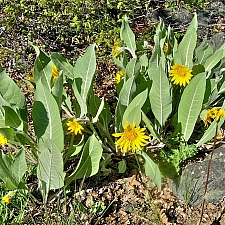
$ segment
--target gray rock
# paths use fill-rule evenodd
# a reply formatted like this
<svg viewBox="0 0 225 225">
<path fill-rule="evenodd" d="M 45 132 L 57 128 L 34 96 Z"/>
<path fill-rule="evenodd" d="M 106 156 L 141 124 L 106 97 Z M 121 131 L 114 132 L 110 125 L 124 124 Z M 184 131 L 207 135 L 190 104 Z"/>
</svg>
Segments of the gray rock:
<svg viewBox="0 0 225 225">
<path fill-rule="evenodd" d="M 159 18 L 162 18 L 166 25 L 166 26 L 170 25 L 174 30 L 178 32 L 182 32 L 187 28 L 193 17 L 193 14 L 187 9 L 182 7 L 176 10 L 169 8 L 166 9 L 162 7 L 160 7 L 160 1 L 150 1 L 150 3 L 151 3 L 146 16 L 149 22 L 155 22 L 159 20 Z M 198 35 L 202 36 L 202 37 L 206 35 L 211 36 L 211 32 L 213 24 L 216 24 L 218 16 L 219 16 L 224 19 L 225 17 L 225 5 L 224 0 L 220 0 L 216 1 L 212 1 L 209 5 L 207 9 L 203 10 L 199 10 L 197 11 L 198 21 Z"/>
<path fill-rule="evenodd" d="M 217 33 L 211 37 L 208 41 L 208 42 L 212 47 L 214 51 L 215 51 L 221 47 L 225 42 L 225 33 L 221 32 L 219 33 Z"/>
<path fill-rule="evenodd" d="M 187 203 L 192 206 L 201 205 L 203 201 L 207 172 L 208 166 L 208 162 L 210 158 L 210 154 L 201 162 L 197 162 L 187 166 L 183 171 L 179 181 L 175 180 L 170 182 L 168 186 L 172 189 L 174 194 L 181 199 Z M 211 165 L 209 178 L 208 189 L 207 193 L 205 197 L 207 203 L 212 203 L 216 204 L 220 202 L 225 195 L 225 145 L 216 149 L 215 150 L 213 158 Z"/>
</svg>

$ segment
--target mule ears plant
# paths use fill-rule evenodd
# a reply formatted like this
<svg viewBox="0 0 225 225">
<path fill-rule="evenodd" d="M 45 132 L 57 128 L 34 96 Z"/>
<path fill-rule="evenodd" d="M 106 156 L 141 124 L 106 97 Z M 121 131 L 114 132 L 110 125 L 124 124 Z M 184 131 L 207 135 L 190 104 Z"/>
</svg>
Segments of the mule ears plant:
<svg viewBox="0 0 225 225">
<path fill-rule="evenodd" d="M 1 145 L 7 144 L 9 146 L 15 148 L 17 153 L 15 158 L 13 155 L 5 155 L 1 149 L 0 156 L 0 179 L 6 183 L 7 188 L 11 190 L 20 189 L 26 189 L 23 177 L 26 171 L 27 166 L 25 158 L 25 152 L 26 150 L 24 142 L 23 144 L 18 143 L 18 136 L 22 133 L 26 133 L 28 128 L 27 124 L 26 109 L 26 104 L 25 99 L 20 89 L 10 77 L 6 74 L 0 65 L 0 79 L 1 83 L 0 88 L 1 97 L 0 102 L 0 127 L 1 139 L 3 138 L 5 140 L 4 144 L 1 140 Z M 16 145 L 20 145 L 23 149 L 19 151 Z"/>
<path fill-rule="evenodd" d="M 99 168 L 99 164 L 102 154 L 102 148 L 100 139 L 92 123 L 92 117 L 87 117 L 88 113 L 92 115 L 95 123 L 103 119 L 103 107 L 100 111 L 96 110 L 102 104 L 96 100 L 90 104 L 98 104 L 89 108 L 89 99 L 93 97 L 92 88 L 92 84 L 96 66 L 95 51 L 94 53 L 95 45 L 93 44 L 88 47 L 86 52 L 83 56 L 79 57 L 74 66 L 72 65 L 64 58 L 57 53 L 53 53 L 49 58 L 46 54 L 35 47 L 37 54 L 34 66 L 34 80 L 35 84 L 34 103 L 32 112 L 32 116 L 34 123 L 34 128 L 37 139 L 37 144 L 39 153 L 38 157 L 37 176 L 39 180 L 39 187 L 43 196 L 44 201 L 46 203 L 49 191 L 61 188 L 68 185 L 74 180 L 92 176 L 98 172 Z M 85 126 L 86 122 L 91 127 L 93 134 L 89 132 L 85 134 L 85 128 L 82 127 L 82 132 L 73 132 L 77 129 L 70 127 L 77 125 L 70 121 L 66 123 L 67 119 L 61 117 L 63 111 L 67 113 L 78 125 L 80 121 Z M 64 169 L 64 165 L 69 161 L 71 156 L 74 156 L 80 153 L 81 154 L 74 171 L 66 176 Z M 69 128 L 72 132 L 69 146 L 64 141 L 69 132 L 62 126 L 67 126 L 70 124 Z M 77 101 L 72 100 L 73 96 L 69 95 L 65 92 L 64 87 L 71 88 Z M 73 143 L 75 135 L 81 135 L 81 142 L 77 145 Z M 108 121 L 102 127 L 107 132 Z M 57 67 L 58 72 L 58 77 L 54 76 Z M 56 67 L 52 70 L 52 64 Z M 53 82 L 53 76 L 57 78 Z"/>
<path fill-rule="evenodd" d="M 163 173 L 168 170 L 164 169 L 163 160 L 165 160 L 174 167 L 175 174 L 179 172 L 180 168 L 179 162 L 184 160 L 194 155 L 197 151 L 196 147 L 210 140 L 213 136 L 215 132 L 215 124 L 211 124 L 195 147 L 191 138 L 195 133 L 205 109 L 212 105 L 216 105 L 221 106 L 225 100 L 222 94 L 224 90 L 224 76 L 215 76 L 215 71 L 219 71 L 223 75 L 223 69 L 224 65 L 219 62 L 224 56 L 224 44 L 221 48 L 214 52 L 205 40 L 197 47 L 197 16 L 195 13 L 193 18 L 179 45 L 171 28 L 166 29 L 162 19 L 158 24 L 154 38 L 155 43 L 152 55 L 149 59 L 146 55 L 141 55 L 141 52 L 137 52 L 134 35 L 129 27 L 128 21 L 126 17 L 123 19 L 120 36 L 124 43 L 124 47 L 119 48 L 124 50 L 114 59 L 116 63 L 125 74 L 117 85 L 118 101 L 116 109 L 115 125 L 117 130 L 121 131 L 126 120 L 131 123 L 135 121 L 137 125 L 144 122 L 154 139 L 162 143 L 171 150 L 167 151 L 162 150 L 161 159 L 157 161 Z M 131 115 L 130 106 L 135 113 Z M 143 67 L 147 73 L 143 73 Z"/>
</svg>

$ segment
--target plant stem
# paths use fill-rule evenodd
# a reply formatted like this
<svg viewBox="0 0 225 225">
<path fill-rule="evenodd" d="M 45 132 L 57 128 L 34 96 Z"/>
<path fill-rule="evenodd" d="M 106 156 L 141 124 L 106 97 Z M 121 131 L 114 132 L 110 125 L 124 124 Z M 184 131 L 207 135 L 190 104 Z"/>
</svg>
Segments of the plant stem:
<svg viewBox="0 0 225 225">
<path fill-rule="evenodd" d="M 207 174 L 205 188 L 203 201 L 202 206 L 201 214 L 199 224 L 200 225 L 202 221 L 204 210 L 205 203 L 206 199 L 206 197 L 208 186 L 209 177 L 210 171 L 211 163 L 213 156 L 216 144 L 216 140 L 218 129 L 218 121 L 216 124 L 216 132 L 214 138 L 213 146 L 210 158 L 208 162 L 208 165 Z"/>
</svg>

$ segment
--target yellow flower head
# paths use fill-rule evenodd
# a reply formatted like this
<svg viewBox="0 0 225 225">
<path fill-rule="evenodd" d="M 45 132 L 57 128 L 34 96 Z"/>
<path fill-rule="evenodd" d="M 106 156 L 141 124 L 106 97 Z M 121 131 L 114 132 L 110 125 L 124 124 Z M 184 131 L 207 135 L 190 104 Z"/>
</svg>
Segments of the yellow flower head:
<svg viewBox="0 0 225 225">
<path fill-rule="evenodd" d="M 12 197 L 8 195 L 4 195 L 6 196 L 2 197 L 2 201 L 3 201 L 8 204 L 10 202 L 11 198 Z"/>
<path fill-rule="evenodd" d="M 118 72 L 117 71 L 115 78 L 115 84 L 116 84 L 120 83 L 121 79 L 122 78 L 127 74 L 122 70 Z"/>
<path fill-rule="evenodd" d="M 117 58 L 118 57 L 120 53 L 117 39 L 115 37 L 114 42 L 114 44 L 112 48 L 113 57 Z"/>
<path fill-rule="evenodd" d="M 167 53 L 168 49 L 168 43 L 165 43 L 163 47 L 163 52 L 166 53 Z"/>
<path fill-rule="evenodd" d="M 3 145 L 7 144 L 7 138 L 5 136 L 0 133 L 0 145 L 5 146 Z"/>
<path fill-rule="evenodd" d="M 134 121 L 131 125 L 126 121 L 124 128 L 124 132 L 120 133 L 117 133 L 111 134 L 115 137 L 121 137 L 115 142 L 116 146 L 120 147 L 124 153 L 131 150 L 133 154 L 134 153 L 135 153 L 137 147 L 138 150 L 142 150 L 142 147 L 146 145 L 148 142 L 148 141 L 144 139 L 149 139 L 149 136 L 145 135 L 144 131 L 145 131 L 146 128 L 135 127 L 135 123 Z"/>
<path fill-rule="evenodd" d="M 74 117 L 73 121 L 71 121 L 67 122 L 68 129 L 70 132 L 74 132 L 75 135 L 79 134 L 77 133 L 82 134 L 82 130 L 84 130 L 84 128 L 77 122 L 75 118 Z"/>
<path fill-rule="evenodd" d="M 207 126 L 212 123 L 213 120 L 215 119 L 217 121 L 221 120 L 219 119 L 225 116 L 225 109 L 219 108 L 214 107 L 214 108 L 207 110 L 207 112 L 204 118 L 205 122 L 205 126 Z"/>
<path fill-rule="evenodd" d="M 15 191 L 9 191 L 8 194 L 3 197 L 2 196 L 2 201 L 3 201 L 8 204 L 11 200 L 14 195 L 15 195 Z"/>
<path fill-rule="evenodd" d="M 174 84 L 182 86 L 183 85 L 185 87 L 190 82 L 191 78 L 193 75 L 190 73 L 193 71 L 186 66 L 179 64 L 174 64 L 171 68 L 171 70 L 169 70 L 170 75 L 172 78 L 171 80 Z"/>
<path fill-rule="evenodd" d="M 34 82 L 34 68 L 32 68 L 30 72 L 30 73 L 27 74 L 28 80 L 32 82 Z"/>
<path fill-rule="evenodd" d="M 53 78 L 53 82 L 54 84 L 59 75 L 59 73 L 56 66 L 53 64 L 52 65 L 52 74 Z"/>
</svg>

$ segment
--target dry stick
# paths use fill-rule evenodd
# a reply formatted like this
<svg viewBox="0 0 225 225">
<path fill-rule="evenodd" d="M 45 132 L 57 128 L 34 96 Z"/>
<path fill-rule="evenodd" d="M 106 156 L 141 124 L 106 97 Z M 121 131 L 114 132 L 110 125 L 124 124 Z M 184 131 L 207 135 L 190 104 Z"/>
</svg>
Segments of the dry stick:
<svg viewBox="0 0 225 225">
<path fill-rule="evenodd" d="M 216 132 L 214 138 L 213 146 L 210 159 L 209 159 L 208 163 L 208 167 L 206 181 L 204 195 L 204 197 L 202 205 L 202 209 L 200 218 L 199 225 L 201 224 L 203 216 L 205 203 L 206 199 L 205 197 L 207 192 L 208 184 L 209 177 L 210 171 L 211 162 L 213 157 L 214 152 L 216 143 L 216 139 L 218 130 L 218 121 L 216 124 Z"/>
</svg>

